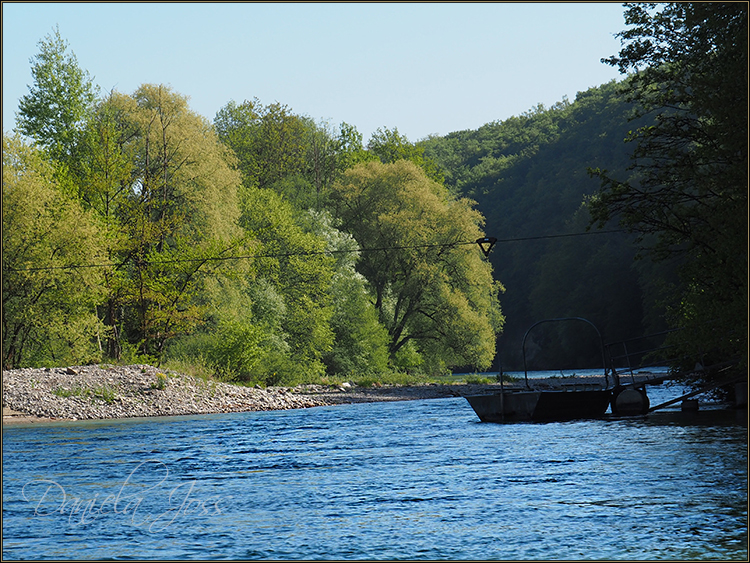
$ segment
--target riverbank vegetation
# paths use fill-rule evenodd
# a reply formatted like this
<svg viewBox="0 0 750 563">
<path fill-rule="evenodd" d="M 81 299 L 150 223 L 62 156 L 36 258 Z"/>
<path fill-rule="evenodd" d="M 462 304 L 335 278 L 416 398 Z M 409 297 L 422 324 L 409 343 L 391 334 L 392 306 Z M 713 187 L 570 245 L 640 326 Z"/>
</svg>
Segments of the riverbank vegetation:
<svg viewBox="0 0 750 563">
<path fill-rule="evenodd" d="M 656 9 L 628 6 L 622 53 L 607 60 L 629 74 L 623 79 L 579 92 L 577 97 L 471 130 L 411 142 L 394 128 L 380 128 L 366 144 L 354 125 L 317 122 L 282 104 L 229 100 L 210 122 L 190 109 L 186 96 L 164 85 L 144 84 L 133 93 L 99 92 L 57 30 L 42 40 L 32 66 L 33 85 L 19 104 L 15 132 L 3 134 L 3 368 L 76 365 L 100 362 L 159 364 L 240 383 L 268 385 L 326 381 L 411 382 L 456 370 L 521 369 L 521 338 L 534 321 L 572 315 L 592 320 L 609 343 L 678 327 L 674 342 L 687 361 L 734 362 L 746 367 L 747 329 L 747 84 L 746 5 L 670 4 Z M 602 359 L 595 335 L 550 325 L 535 332 L 528 344 L 529 368 L 598 367 Z M 474 241 L 486 235 L 500 239 L 487 257 Z"/>
<path fill-rule="evenodd" d="M 3 138 L 3 364 L 5 368 L 111 361 L 152 363 L 179 361 L 202 365 L 224 380 L 275 384 L 314 380 L 327 375 L 363 376 L 392 372 L 439 374 L 456 365 L 488 368 L 495 354 L 495 340 L 503 321 L 498 302 L 499 285 L 475 240 L 483 236 L 483 218 L 471 201 L 452 195 L 436 178 L 420 149 L 393 131 L 380 131 L 366 150 L 357 129 L 344 123 L 337 130 L 295 114 L 282 104 L 228 103 L 211 124 L 190 110 L 186 97 L 162 85 L 145 84 L 129 95 L 113 91 L 101 97 L 57 31 L 43 40 L 32 68 L 35 84 L 19 106 L 17 134 Z"/>
</svg>

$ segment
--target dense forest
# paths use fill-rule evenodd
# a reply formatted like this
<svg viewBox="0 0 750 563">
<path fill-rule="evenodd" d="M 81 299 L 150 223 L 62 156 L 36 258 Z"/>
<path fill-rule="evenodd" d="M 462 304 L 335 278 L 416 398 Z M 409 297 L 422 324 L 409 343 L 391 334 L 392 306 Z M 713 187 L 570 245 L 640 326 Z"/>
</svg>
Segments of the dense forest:
<svg viewBox="0 0 750 563">
<path fill-rule="evenodd" d="M 445 374 L 452 370 L 521 369 L 523 333 L 537 320 L 582 316 L 596 325 L 607 343 L 676 328 L 672 341 L 689 361 L 727 361 L 745 370 L 747 335 L 747 138 L 746 4 L 670 4 L 656 7 L 626 5 L 622 53 L 603 62 L 620 67 L 625 78 L 580 92 L 575 98 L 468 130 L 411 142 L 395 129 L 379 128 L 366 143 L 354 125 L 317 122 L 278 102 L 266 105 L 257 99 L 227 102 L 211 122 L 191 110 L 185 96 L 163 85 L 144 84 L 131 94 L 99 91 L 57 30 L 40 41 L 32 67 L 33 85 L 20 101 L 14 133 L 3 133 L 3 368 L 104 362 L 158 363 L 202 369 L 225 380 L 267 384 L 316 381 L 323 377 L 381 377 L 386 373 Z M 599 342 L 588 326 L 541 326 L 526 343 L 530 369 L 595 368 L 601 364 Z M 498 239 L 486 254 L 476 240 Z"/>
<path fill-rule="evenodd" d="M 497 368 L 522 369 L 522 339 L 527 329 L 538 320 L 565 317 L 583 317 L 595 323 L 607 343 L 655 333 L 667 328 L 663 313 L 663 292 L 675 278 L 675 263 L 657 264 L 648 259 L 635 260 L 638 250 L 634 235 L 614 226 L 603 231 L 587 230 L 591 218 L 585 203 L 598 191 L 599 182 L 588 173 L 588 168 L 600 166 L 615 173 L 626 174 L 630 159 L 625 139 L 637 122 L 631 121 L 632 109 L 623 96 L 625 83 L 613 82 L 579 93 L 573 103 L 565 99 L 549 109 L 539 106 L 520 116 L 486 125 L 475 131 L 462 131 L 421 142 L 427 156 L 438 164 L 451 191 L 475 200 L 486 219 L 486 232 L 499 239 L 490 256 L 496 274 L 507 289 L 501 299 L 507 322 L 498 342 Z M 584 324 L 549 324 L 530 333 L 527 345 L 529 367 L 549 369 L 600 367 L 602 362 L 597 334 Z"/>
<path fill-rule="evenodd" d="M 391 131 L 379 131 L 365 147 L 356 128 L 347 124 L 334 128 L 299 115 L 279 103 L 264 105 L 258 100 L 226 103 L 212 123 L 191 111 L 184 96 L 163 85 L 144 84 L 130 95 L 114 91 L 101 97 L 57 30 L 43 40 L 32 68 L 35 84 L 20 102 L 16 134 L 3 137 L 3 367 L 111 361 L 200 365 L 221 378 L 267 384 L 314 380 L 325 375 L 365 376 L 389 371 L 440 374 L 459 364 L 482 370 L 491 365 L 503 319 L 491 267 L 475 241 L 483 236 L 482 217 L 470 200 L 454 196 L 435 175 L 435 166 L 421 157 L 423 151 Z"/>
</svg>

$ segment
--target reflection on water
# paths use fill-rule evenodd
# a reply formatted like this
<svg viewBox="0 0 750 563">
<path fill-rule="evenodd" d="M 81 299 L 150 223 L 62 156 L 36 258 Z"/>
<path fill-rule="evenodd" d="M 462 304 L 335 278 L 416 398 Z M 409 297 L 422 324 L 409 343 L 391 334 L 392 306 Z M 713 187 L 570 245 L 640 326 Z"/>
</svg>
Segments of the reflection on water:
<svg viewBox="0 0 750 563">
<path fill-rule="evenodd" d="M 747 412 L 705 410 L 685 414 L 676 409 L 633 418 L 539 424 L 481 424 L 463 398 L 424 401 L 360 404 L 303 410 L 3 428 L 3 558 L 115 558 L 192 559 L 204 558 L 335 559 L 747 559 Z M 676 393 L 664 387 L 656 393 Z"/>
</svg>

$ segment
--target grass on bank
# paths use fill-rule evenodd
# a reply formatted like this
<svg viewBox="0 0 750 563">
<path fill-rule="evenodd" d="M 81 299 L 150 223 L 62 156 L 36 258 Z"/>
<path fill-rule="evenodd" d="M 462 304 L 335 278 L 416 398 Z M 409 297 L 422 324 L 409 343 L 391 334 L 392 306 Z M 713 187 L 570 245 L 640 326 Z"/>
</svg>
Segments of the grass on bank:
<svg viewBox="0 0 750 563">
<path fill-rule="evenodd" d="M 354 373 L 325 374 L 323 364 L 315 361 L 313 365 L 298 364 L 290 358 L 272 355 L 260 361 L 256 358 L 250 358 L 251 369 L 246 369 L 244 362 L 230 362 L 226 365 L 219 365 L 221 359 L 207 357 L 202 350 L 194 347 L 177 347 L 166 354 L 160 362 L 156 357 L 145 355 L 134 345 L 123 343 L 120 360 L 109 359 L 102 362 L 94 357 L 75 365 L 87 365 L 154 366 L 161 370 L 151 384 L 151 389 L 162 390 L 167 387 L 169 378 L 182 374 L 195 378 L 213 386 L 219 382 L 245 386 L 258 386 L 262 388 L 274 386 L 289 387 L 308 384 L 337 386 L 348 383 L 361 387 L 392 385 L 461 384 L 489 384 L 498 382 L 497 376 L 490 374 L 466 373 L 454 374 L 443 365 L 430 366 L 411 358 L 412 368 Z M 115 400 L 113 393 L 107 389 L 85 390 L 59 389 L 60 396 L 86 396 L 110 402 Z M 41 367 L 52 368 L 67 367 L 72 364 L 62 364 L 60 359 L 54 360 L 48 358 L 27 367 Z M 511 382 L 514 378 L 504 374 L 503 381 Z"/>
<path fill-rule="evenodd" d="M 304 369 L 289 371 L 283 375 L 274 373 L 259 377 L 240 377 L 233 374 L 219 371 L 202 358 L 188 358 L 172 357 L 161 363 L 154 358 L 144 357 L 128 353 L 119 361 L 108 361 L 109 365 L 151 365 L 159 367 L 161 371 L 151 385 L 151 389 L 162 390 L 167 386 L 168 378 L 181 374 L 193 377 L 213 386 L 220 382 L 243 386 L 258 386 L 262 388 L 273 386 L 291 387 L 309 384 L 337 386 L 347 383 L 363 388 L 391 385 L 405 386 L 435 384 L 490 384 L 499 382 L 498 376 L 474 373 L 454 374 L 447 370 L 439 374 L 428 374 L 417 371 L 408 372 L 395 370 L 377 373 L 321 374 L 306 373 Z M 57 388 L 54 393 L 61 397 L 76 396 L 83 398 L 98 399 L 110 403 L 117 399 L 113 390 L 105 387 L 93 389 L 76 388 L 72 389 Z M 502 377 L 504 382 L 511 382 L 515 379 L 507 374 Z M 65 366 L 47 366 L 51 367 L 67 367 Z"/>
<path fill-rule="evenodd" d="M 292 387 L 298 385 L 312 384 L 336 386 L 347 382 L 360 387 L 375 387 L 387 385 L 397 385 L 406 386 L 410 385 L 445 384 L 490 384 L 499 382 L 498 376 L 489 376 L 475 373 L 430 375 L 430 374 L 395 371 L 384 372 L 375 374 L 332 374 L 306 376 L 302 374 L 295 377 L 287 377 L 277 382 L 272 377 L 268 380 L 258 378 L 254 379 L 240 380 L 235 378 L 217 375 L 216 371 L 203 363 L 178 359 L 170 359 L 162 365 L 163 369 L 191 376 L 208 381 L 218 381 L 243 386 L 256 386 L 265 387 L 273 385 Z M 504 374 L 503 381 L 509 383 L 516 381 L 514 377 Z"/>
<path fill-rule="evenodd" d="M 441 377 L 431 377 L 421 374 L 413 374 L 401 372 L 390 372 L 378 374 L 320 375 L 306 375 L 302 373 L 296 376 L 286 377 L 277 382 L 274 374 L 270 374 L 269 378 L 255 378 L 241 379 L 225 375 L 218 375 L 214 369 L 200 362 L 171 359 L 161 365 L 162 368 L 173 372 L 180 373 L 208 381 L 218 381 L 243 386 L 255 386 L 266 387 L 274 385 L 292 387 L 298 385 L 312 384 L 325 385 L 342 385 L 345 381 L 361 387 L 369 387 L 383 385 L 411 385 L 426 384 L 440 381 Z"/>
</svg>

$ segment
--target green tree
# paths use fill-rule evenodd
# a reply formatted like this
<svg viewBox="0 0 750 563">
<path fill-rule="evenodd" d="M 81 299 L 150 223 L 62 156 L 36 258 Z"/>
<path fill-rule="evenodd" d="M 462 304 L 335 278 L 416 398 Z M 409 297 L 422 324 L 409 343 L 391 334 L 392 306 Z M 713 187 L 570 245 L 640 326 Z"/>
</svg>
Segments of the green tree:
<svg viewBox="0 0 750 563">
<path fill-rule="evenodd" d="M 428 369 L 440 369 L 445 366 L 470 365 L 480 368 L 489 366 L 494 356 L 496 331 L 500 330 L 503 321 L 497 298 L 501 286 L 492 279 L 491 267 L 482 258 L 479 249 L 465 244 L 482 236 L 480 228 L 483 219 L 468 200 L 453 199 L 444 187 L 428 178 L 420 167 L 409 161 L 400 160 L 392 164 L 373 162 L 359 165 L 347 171 L 334 187 L 333 204 L 344 230 L 351 233 L 364 249 L 357 267 L 370 284 L 380 318 L 390 334 L 389 351 L 392 360 L 406 345 L 416 344 L 429 363 Z"/>
<path fill-rule="evenodd" d="M 359 257 L 359 246 L 352 236 L 334 227 L 334 220 L 327 210 L 320 211 L 310 210 L 307 229 L 327 242 L 326 250 L 331 253 L 335 261 L 330 290 L 333 308 L 330 324 L 334 334 L 334 342 L 330 351 L 323 356 L 329 373 L 347 375 L 382 374 L 389 368 L 388 332 L 379 321 L 372 297 L 369 292 L 367 281 L 355 268 Z"/>
<path fill-rule="evenodd" d="M 168 339 L 193 331 L 204 322 L 207 309 L 206 283 L 214 277 L 226 275 L 231 266 L 223 259 L 244 246 L 246 240 L 238 224 L 240 175 L 234 168 L 234 156 L 218 139 L 210 124 L 189 109 L 186 98 L 163 86 L 145 84 L 131 96 L 113 93 L 97 106 L 77 147 L 78 159 L 72 172 L 82 202 L 97 213 L 106 227 L 109 259 L 119 266 L 108 278 L 109 297 L 102 313 L 111 330 L 112 339 L 123 338 L 146 356 L 160 358 Z M 108 342 L 108 349 L 116 358 L 122 348 L 119 339 Z"/>
<path fill-rule="evenodd" d="M 373 134 L 367 146 L 368 150 L 380 159 L 383 164 L 396 162 L 400 160 L 409 160 L 424 170 L 428 177 L 438 182 L 443 183 L 444 175 L 432 159 L 425 157 L 425 149 L 420 145 L 411 143 L 406 136 L 399 134 L 398 129 L 378 128 Z"/>
<path fill-rule="evenodd" d="M 361 163 L 378 160 L 378 157 L 364 148 L 362 135 L 354 126 L 342 121 L 339 127 L 339 131 L 336 137 L 336 150 L 338 157 L 338 163 L 337 168 L 341 172 Z"/>
<path fill-rule="evenodd" d="M 75 54 L 68 51 L 68 43 L 61 36 L 57 27 L 53 34 L 47 36 L 39 42 L 39 53 L 30 60 L 34 84 L 29 87 L 29 93 L 20 100 L 16 127 L 17 131 L 32 138 L 49 151 L 50 157 L 62 162 L 68 162 L 72 156 L 72 152 L 88 111 L 96 99 L 97 92 L 87 72 L 79 67 Z"/>
<path fill-rule="evenodd" d="M 683 260 L 680 300 L 672 305 L 675 325 L 684 329 L 677 338 L 692 363 L 697 359 L 708 361 L 740 360 L 740 373 L 747 368 L 747 168 L 747 3 L 667 3 L 663 4 L 626 4 L 625 21 L 630 28 L 620 33 L 623 46 L 619 54 L 603 61 L 624 72 L 633 71 L 625 83 L 627 95 L 641 116 L 649 116 L 648 122 L 633 133 L 629 140 L 634 143 L 631 180 L 600 170 L 592 172 L 601 179 L 602 188 L 592 203 L 592 222 L 601 225 L 613 218 L 651 243 L 647 249 L 656 260 L 676 255 Z"/>
<path fill-rule="evenodd" d="M 317 123 L 309 117 L 295 115 L 288 106 L 276 103 L 264 107 L 257 98 L 240 104 L 232 100 L 218 111 L 214 121 L 219 138 L 237 154 L 244 185 L 273 189 L 287 197 L 299 208 L 323 208 L 330 185 L 341 172 L 357 163 L 378 158 L 362 147 L 362 137 L 354 126 L 344 123 L 336 130 L 325 123 Z"/>
<path fill-rule="evenodd" d="M 262 188 L 269 188 L 279 181 L 297 174 L 303 174 L 306 169 L 305 153 L 308 130 L 303 119 L 293 114 L 287 106 L 276 103 L 264 107 L 257 98 L 252 101 L 245 101 L 241 104 L 231 101 L 217 112 L 214 124 L 220 140 L 232 149 L 237 156 L 244 185 Z"/>
<path fill-rule="evenodd" d="M 122 261 L 130 243 L 124 231 L 122 221 L 130 207 L 132 180 L 136 164 L 133 139 L 138 131 L 131 119 L 137 110 L 135 101 L 128 96 L 112 91 L 106 98 L 100 101 L 92 111 L 76 147 L 76 159 L 72 162 L 71 171 L 77 194 L 84 207 L 98 215 L 101 231 L 101 236 L 106 249 L 108 263 L 118 264 Z M 120 326 L 128 283 L 124 264 L 104 271 L 107 300 L 100 307 L 100 315 L 108 329 L 105 349 L 107 358 L 119 359 L 122 352 Z"/>
<path fill-rule="evenodd" d="M 306 117 L 308 132 L 306 142 L 306 154 L 307 168 L 304 175 L 305 180 L 314 187 L 315 199 L 302 207 L 321 209 L 324 205 L 331 185 L 341 174 L 345 170 L 359 163 L 377 160 L 376 156 L 364 148 L 362 144 L 362 136 L 354 126 L 342 122 L 337 130 L 324 123 L 317 124 L 312 120 Z"/>
<path fill-rule="evenodd" d="M 305 206 L 320 208 L 322 197 L 337 174 L 337 145 L 334 134 L 326 124 L 319 125 L 309 118 L 305 120 L 307 132 L 305 157 L 307 164 L 305 175 L 314 188 L 315 201 Z"/>
<path fill-rule="evenodd" d="M 269 189 L 245 188 L 243 192 L 241 224 L 248 233 L 253 233 L 260 245 L 256 250 L 256 271 L 250 294 L 253 301 L 253 316 L 270 328 L 277 327 L 279 348 L 259 363 L 260 376 L 266 377 L 275 372 L 278 378 L 292 381 L 301 375 L 319 375 L 324 372 L 323 356 L 330 351 L 333 341 L 330 320 L 332 313 L 330 287 L 333 271 L 333 259 L 325 254 L 325 241 L 304 229 L 298 220 L 295 208 L 274 191 Z M 288 344 L 288 354 L 284 349 Z"/>
<path fill-rule="evenodd" d="M 232 266 L 220 260 L 243 246 L 245 241 L 238 223 L 240 214 L 238 194 L 240 178 L 233 166 L 233 156 L 219 141 L 209 123 L 188 108 L 186 98 L 161 85 L 144 85 L 133 94 L 138 110 L 134 117 L 139 130 L 136 157 L 137 166 L 133 180 L 133 198 L 126 225 L 134 246 L 131 250 L 137 319 L 135 335 L 148 344 L 144 351 L 160 354 L 167 339 L 179 333 L 190 331 L 203 321 L 199 296 L 205 280 Z"/>
<path fill-rule="evenodd" d="M 2 262 L 2 303 L 3 369 L 27 366 L 52 365 L 69 362 L 74 364 L 97 360 L 101 355 L 96 342 L 103 332 L 94 308 L 103 297 L 102 268 L 98 267 L 104 261 L 103 250 L 94 218 L 62 191 L 56 181 L 53 166 L 34 148 L 29 146 L 17 137 L 3 136 Z"/>
</svg>

